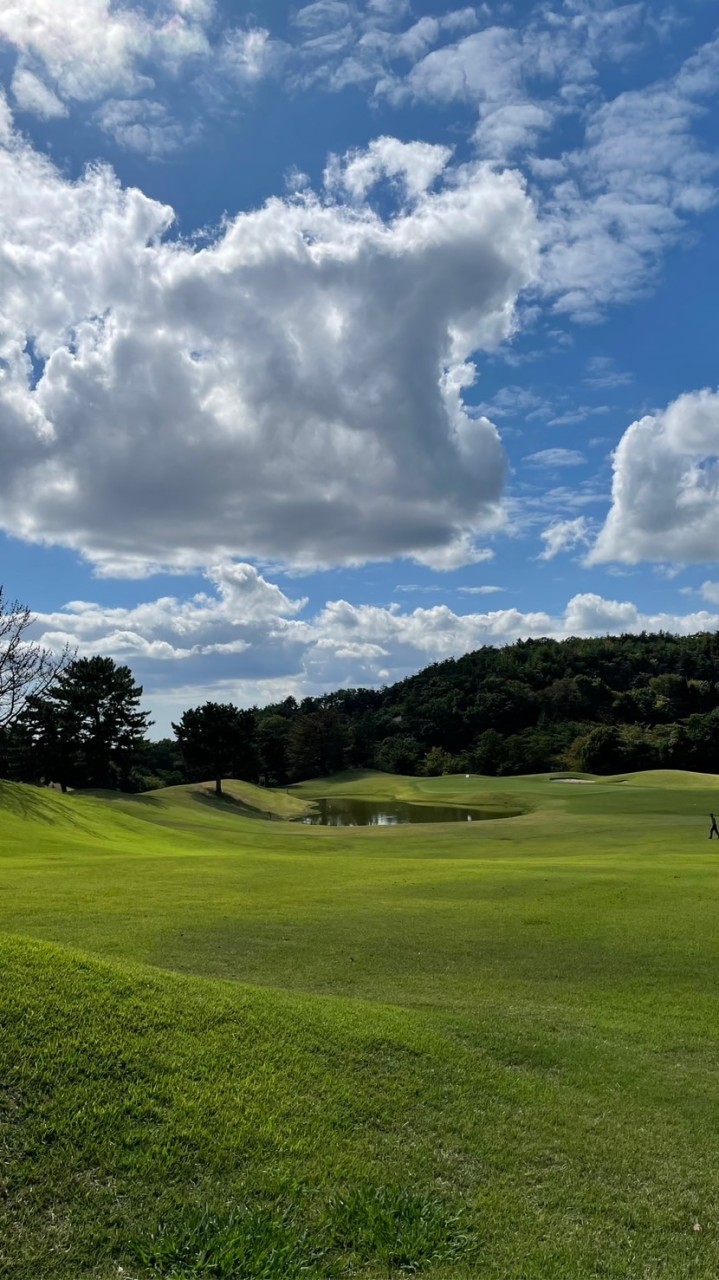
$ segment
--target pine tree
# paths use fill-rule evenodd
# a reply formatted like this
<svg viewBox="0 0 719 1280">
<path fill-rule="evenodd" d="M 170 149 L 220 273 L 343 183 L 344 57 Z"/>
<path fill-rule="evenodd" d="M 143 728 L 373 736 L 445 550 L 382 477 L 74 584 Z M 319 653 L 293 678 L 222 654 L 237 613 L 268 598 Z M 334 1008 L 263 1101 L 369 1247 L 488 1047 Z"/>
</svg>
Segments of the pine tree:
<svg viewBox="0 0 719 1280">
<path fill-rule="evenodd" d="M 222 778 L 236 777 L 255 782 L 258 775 L 258 759 L 255 739 L 256 729 L 255 711 L 241 710 L 232 705 L 207 702 L 203 706 L 185 711 L 179 723 L 172 726 L 181 749 L 187 767 L 197 780 L 210 777 L 214 780 L 216 796 L 222 796 Z"/>
<path fill-rule="evenodd" d="M 137 748 L 150 724 L 149 713 L 138 709 L 143 690 L 135 682 L 130 667 L 117 665 L 111 658 L 94 657 L 75 660 L 59 675 L 44 697 L 31 700 L 25 719 L 31 729 L 47 777 L 63 786 L 115 788 L 126 789 Z"/>
</svg>

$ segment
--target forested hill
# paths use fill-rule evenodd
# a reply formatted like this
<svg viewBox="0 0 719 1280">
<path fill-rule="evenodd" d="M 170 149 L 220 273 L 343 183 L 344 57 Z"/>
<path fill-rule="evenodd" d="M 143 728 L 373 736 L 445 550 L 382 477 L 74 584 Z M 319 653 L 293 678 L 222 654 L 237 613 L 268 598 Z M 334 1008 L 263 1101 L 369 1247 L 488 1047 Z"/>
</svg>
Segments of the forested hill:
<svg viewBox="0 0 719 1280">
<path fill-rule="evenodd" d="M 609 773 L 656 767 L 674 767 L 719 773 L 719 635 L 710 632 L 684 637 L 661 633 L 582 639 L 521 641 L 503 648 L 485 647 L 455 660 L 440 662 L 385 690 L 343 690 L 297 705 L 291 700 L 258 713 L 259 732 L 268 734 L 271 724 L 285 738 L 278 720 L 286 720 L 286 742 L 290 752 L 284 766 L 288 776 L 330 771 L 345 762 L 355 765 L 373 765 L 397 772 L 472 772 L 509 774 L 564 769 Z M 317 748 L 317 738 L 325 736 L 324 747 Z"/>
<path fill-rule="evenodd" d="M 522 641 L 503 648 L 489 647 L 437 664 L 385 689 L 339 689 L 324 696 L 245 710 L 212 702 L 186 710 L 175 727 L 176 740 L 146 741 L 145 715 L 135 709 L 143 690 L 133 684 L 132 672 L 102 657 L 72 663 L 44 698 L 35 701 L 18 723 L 0 734 L 0 776 L 22 781 L 59 780 L 63 785 L 143 790 L 190 781 L 236 777 L 273 786 L 366 766 L 404 774 L 480 773 L 513 774 L 566 770 L 606 774 L 665 767 L 719 773 L 719 635 L 706 633 L 683 637 L 660 633 L 584 639 Z"/>
</svg>

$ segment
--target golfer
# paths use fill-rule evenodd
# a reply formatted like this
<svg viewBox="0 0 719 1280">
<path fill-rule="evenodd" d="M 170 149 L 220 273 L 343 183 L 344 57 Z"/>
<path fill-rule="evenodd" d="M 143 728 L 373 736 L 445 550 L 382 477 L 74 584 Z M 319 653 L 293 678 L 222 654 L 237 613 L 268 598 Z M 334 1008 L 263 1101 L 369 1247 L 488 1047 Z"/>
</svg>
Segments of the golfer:
<svg viewBox="0 0 719 1280">
<path fill-rule="evenodd" d="M 709 839 L 711 840 L 715 834 L 719 840 L 719 827 L 717 824 L 717 820 L 715 815 L 712 813 L 710 814 L 711 822 L 710 832 Z"/>
</svg>

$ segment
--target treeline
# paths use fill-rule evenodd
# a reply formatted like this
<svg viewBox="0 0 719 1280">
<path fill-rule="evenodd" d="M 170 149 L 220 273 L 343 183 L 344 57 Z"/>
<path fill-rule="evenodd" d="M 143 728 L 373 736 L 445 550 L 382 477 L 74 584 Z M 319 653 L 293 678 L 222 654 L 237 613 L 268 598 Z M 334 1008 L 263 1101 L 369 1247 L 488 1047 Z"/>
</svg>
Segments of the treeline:
<svg viewBox="0 0 719 1280">
<path fill-rule="evenodd" d="M 432 775 L 462 771 L 498 775 L 564 770 L 613 773 L 660 767 L 719 773 L 719 636 L 709 632 L 683 638 L 663 633 L 585 639 L 521 641 L 503 648 L 486 647 L 455 660 L 434 664 L 413 677 L 383 689 L 340 689 L 322 696 L 246 710 L 211 702 L 185 712 L 174 727 L 174 738 L 148 741 L 148 716 L 138 710 L 141 693 L 129 670 L 101 657 L 71 662 L 44 697 L 30 701 L 22 717 L 0 735 L 0 774 L 21 780 L 53 780 L 63 785 L 143 790 L 190 781 L 234 776 L 269 785 L 281 785 L 354 767 L 372 767 L 391 772 Z"/>
<path fill-rule="evenodd" d="M 257 713 L 276 737 L 276 769 L 286 778 L 319 776 L 345 766 L 370 766 L 393 772 L 431 775 L 460 772 L 505 775 L 566 770 L 606 774 L 653 768 L 680 768 L 719 774 L 719 636 L 710 632 L 688 637 L 648 634 L 584 639 L 522 641 L 502 648 L 486 647 L 455 660 L 434 664 L 408 679 L 383 690 L 347 689 L 297 704 L 290 700 Z"/>
</svg>

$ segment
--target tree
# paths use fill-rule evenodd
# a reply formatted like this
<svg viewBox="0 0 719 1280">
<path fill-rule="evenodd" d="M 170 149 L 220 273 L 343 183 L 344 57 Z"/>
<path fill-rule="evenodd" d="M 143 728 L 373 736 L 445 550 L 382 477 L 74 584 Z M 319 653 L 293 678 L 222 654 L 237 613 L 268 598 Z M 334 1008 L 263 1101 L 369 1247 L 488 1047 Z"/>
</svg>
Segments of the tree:
<svg viewBox="0 0 719 1280">
<path fill-rule="evenodd" d="M 287 781 L 288 771 L 288 738 L 291 731 L 291 722 L 286 716 L 278 714 L 260 715 L 257 725 L 257 739 L 262 771 L 265 785 L 282 785 Z"/>
<path fill-rule="evenodd" d="M 580 767 L 582 771 L 603 775 L 608 775 L 622 772 L 626 764 L 622 734 L 617 726 L 600 725 L 591 729 L 579 746 Z"/>
<path fill-rule="evenodd" d="M 439 776 L 459 772 L 457 764 L 457 757 L 452 756 L 441 747 L 435 746 L 425 755 L 420 765 L 420 773 L 425 776 Z"/>
<path fill-rule="evenodd" d="M 689 717 L 684 728 L 684 756 L 683 767 L 701 772 L 714 773 L 719 766 L 719 708 L 707 715 L 693 715 Z"/>
<path fill-rule="evenodd" d="M 377 752 L 375 762 L 377 768 L 389 773 L 408 775 L 412 775 L 416 773 L 418 761 L 421 753 L 420 745 L 414 737 L 406 735 L 384 739 Z"/>
<path fill-rule="evenodd" d="M 86 772 L 82 767 L 82 758 L 75 726 L 50 694 L 44 698 L 30 698 L 22 717 L 11 730 L 11 744 L 14 749 L 15 775 L 23 781 L 60 783 L 63 793 L 69 785 L 86 785 Z"/>
<path fill-rule="evenodd" d="M 293 778 L 298 779 L 327 776 L 340 771 L 345 767 L 350 742 L 347 718 L 334 708 L 330 707 L 307 713 L 301 713 L 292 723 L 288 739 L 288 757 Z"/>
<path fill-rule="evenodd" d="M 130 667 L 117 665 L 111 658 L 97 657 L 74 660 L 59 674 L 44 696 L 29 699 L 25 720 L 33 734 L 40 757 L 45 759 L 45 770 L 65 787 L 70 783 L 77 786 L 127 789 L 136 751 L 149 725 L 149 714 L 138 709 L 143 690 L 135 684 Z"/>
<path fill-rule="evenodd" d="M 182 754 L 175 738 L 164 738 L 156 741 L 143 740 L 138 746 L 132 770 L 129 780 L 132 790 L 145 791 L 180 785 L 187 781 L 186 771 Z"/>
<path fill-rule="evenodd" d="M 199 780 L 209 776 L 214 779 L 216 796 L 222 796 L 222 779 L 231 776 L 257 781 L 257 754 L 255 740 L 256 719 L 254 710 L 240 710 L 233 705 L 207 702 L 203 706 L 185 711 L 178 724 L 172 725 L 188 770 Z"/>
<path fill-rule="evenodd" d="M 504 755 L 504 741 L 501 735 L 493 728 L 489 728 L 479 735 L 475 744 L 473 752 L 474 770 L 482 775 L 496 776 L 500 773 Z"/>
<path fill-rule="evenodd" d="M 0 730 L 0 777 L 18 782 L 39 781 L 44 772 L 32 735 L 24 720 L 21 719 Z"/>
<path fill-rule="evenodd" d="M 0 730 L 14 724 L 23 714 L 30 698 L 42 696 L 65 666 L 72 656 L 68 645 L 58 655 L 29 638 L 28 632 L 34 620 L 29 608 L 16 600 L 11 602 L 6 599 L 2 585 L 0 585 Z"/>
</svg>

